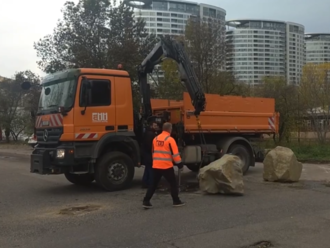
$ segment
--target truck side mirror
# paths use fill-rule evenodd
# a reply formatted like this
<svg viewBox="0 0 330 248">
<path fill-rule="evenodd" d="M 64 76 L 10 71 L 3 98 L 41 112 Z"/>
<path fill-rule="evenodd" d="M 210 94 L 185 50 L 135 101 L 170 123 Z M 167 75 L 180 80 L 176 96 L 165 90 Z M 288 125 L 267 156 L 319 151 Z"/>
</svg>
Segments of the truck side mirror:
<svg viewBox="0 0 330 248">
<path fill-rule="evenodd" d="M 27 81 L 26 81 L 21 84 L 21 88 L 24 90 L 29 90 L 31 87 L 31 83 Z"/>
<path fill-rule="evenodd" d="M 92 88 L 91 83 L 87 78 L 83 77 L 82 79 L 80 95 L 80 106 L 85 108 L 81 112 L 81 114 L 84 115 L 87 107 L 88 103 L 89 90 Z"/>
<path fill-rule="evenodd" d="M 83 81 L 83 83 L 88 90 L 92 88 L 92 85 L 90 81 L 86 79 Z"/>
<path fill-rule="evenodd" d="M 31 110 L 30 113 L 31 117 L 34 119 L 36 116 L 34 110 Z"/>
<path fill-rule="evenodd" d="M 80 96 L 80 106 L 85 106 L 86 104 L 86 97 L 88 94 L 88 89 L 87 85 L 88 85 L 86 78 L 83 78 L 81 83 Z"/>
</svg>

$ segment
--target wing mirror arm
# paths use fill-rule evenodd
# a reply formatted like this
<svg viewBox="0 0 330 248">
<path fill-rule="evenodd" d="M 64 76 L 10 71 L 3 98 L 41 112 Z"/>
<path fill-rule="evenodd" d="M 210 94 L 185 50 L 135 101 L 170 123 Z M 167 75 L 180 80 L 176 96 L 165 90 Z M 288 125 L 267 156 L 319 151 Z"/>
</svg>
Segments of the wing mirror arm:
<svg viewBox="0 0 330 248">
<path fill-rule="evenodd" d="M 86 111 L 88 105 L 88 101 L 89 91 L 91 90 L 92 86 L 90 81 L 85 77 L 82 78 L 81 88 L 80 101 L 80 105 L 84 107 L 84 108 L 85 109 L 81 110 L 81 114 L 84 115 Z"/>
</svg>

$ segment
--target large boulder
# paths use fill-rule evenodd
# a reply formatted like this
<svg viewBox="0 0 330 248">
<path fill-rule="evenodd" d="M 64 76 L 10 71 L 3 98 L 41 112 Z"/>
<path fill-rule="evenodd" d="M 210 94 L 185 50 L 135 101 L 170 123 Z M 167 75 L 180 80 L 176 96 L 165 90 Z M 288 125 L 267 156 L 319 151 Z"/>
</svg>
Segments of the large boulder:
<svg viewBox="0 0 330 248">
<path fill-rule="evenodd" d="M 243 177 L 242 166 L 240 158 L 234 155 L 226 154 L 219 159 L 214 161 L 208 165 L 200 169 L 198 176 L 200 190 L 211 194 L 244 194 L 244 186 Z"/>
<path fill-rule="evenodd" d="M 302 163 L 298 162 L 296 157 L 293 151 L 289 148 L 283 147 L 278 145 L 277 147 L 268 152 L 263 162 L 264 166 L 263 177 L 265 181 L 276 182 L 296 182 L 300 179 L 302 171 Z"/>
</svg>

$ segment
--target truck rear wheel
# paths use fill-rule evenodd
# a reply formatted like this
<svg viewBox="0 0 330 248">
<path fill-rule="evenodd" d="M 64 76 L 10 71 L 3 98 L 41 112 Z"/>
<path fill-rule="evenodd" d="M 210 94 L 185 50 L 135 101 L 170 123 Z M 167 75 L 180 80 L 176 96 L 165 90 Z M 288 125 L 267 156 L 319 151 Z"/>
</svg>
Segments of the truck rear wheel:
<svg viewBox="0 0 330 248">
<path fill-rule="evenodd" d="M 126 188 L 130 186 L 134 176 L 134 164 L 129 156 L 121 152 L 114 151 L 109 153 L 104 154 L 99 160 L 96 165 L 95 172 L 95 179 L 98 185 L 107 191 L 112 191 L 121 190 Z"/>
<path fill-rule="evenodd" d="M 94 180 L 94 175 L 92 174 L 86 173 L 88 174 L 74 174 L 67 172 L 65 174 L 66 179 L 70 182 L 77 185 L 87 185 L 91 184 Z"/>
<path fill-rule="evenodd" d="M 248 170 L 250 165 L 251 159 L 252 154 L 246 146 L 239 144 L 235 144 L 231 146 L 228 152 L 229 153 L 237 156 L 241 159 L 242 163 L 242 171 L 244 175 L 246 174 Z"/>
</svg>

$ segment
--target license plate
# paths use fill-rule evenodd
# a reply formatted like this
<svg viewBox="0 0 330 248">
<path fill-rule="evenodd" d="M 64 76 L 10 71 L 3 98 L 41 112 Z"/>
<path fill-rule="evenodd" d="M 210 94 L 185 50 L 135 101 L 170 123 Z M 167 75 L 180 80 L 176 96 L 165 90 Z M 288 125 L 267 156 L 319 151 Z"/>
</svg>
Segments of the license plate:
<svg viewBox="0 0 330 248">
<path fill-rule="evenodd" d="M 42 124 L 44 126 L 49 126 L 49 121 L 43 121 Z"/>
</svg>

